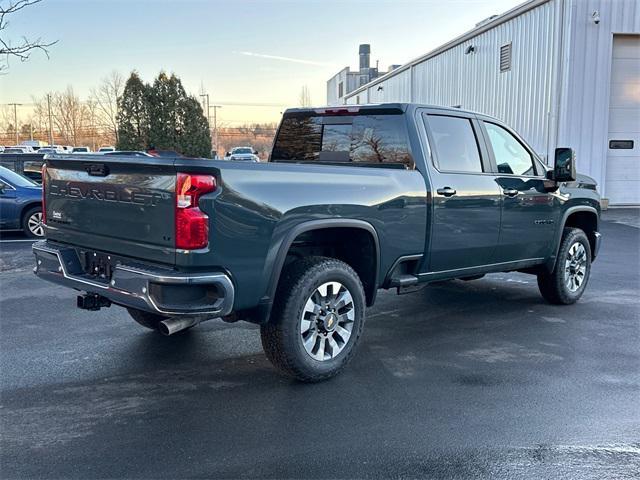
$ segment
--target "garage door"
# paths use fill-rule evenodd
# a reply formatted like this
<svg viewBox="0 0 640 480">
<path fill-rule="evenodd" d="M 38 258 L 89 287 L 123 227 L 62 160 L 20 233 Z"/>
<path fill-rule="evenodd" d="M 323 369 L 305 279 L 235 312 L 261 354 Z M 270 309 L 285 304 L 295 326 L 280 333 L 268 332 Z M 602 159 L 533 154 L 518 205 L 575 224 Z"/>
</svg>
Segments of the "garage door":
<svg viewBox="0 0 640 480">
<path fill-rule="evenodd" d="M 611 73 L 611 92 L 610 96 L 608 149 L 606 169 L 605 197 L 609 199 L 610 205 L 640 205 L 640 35 L 615 35 L 613 42 L 613 53 Z"/>
</svg>

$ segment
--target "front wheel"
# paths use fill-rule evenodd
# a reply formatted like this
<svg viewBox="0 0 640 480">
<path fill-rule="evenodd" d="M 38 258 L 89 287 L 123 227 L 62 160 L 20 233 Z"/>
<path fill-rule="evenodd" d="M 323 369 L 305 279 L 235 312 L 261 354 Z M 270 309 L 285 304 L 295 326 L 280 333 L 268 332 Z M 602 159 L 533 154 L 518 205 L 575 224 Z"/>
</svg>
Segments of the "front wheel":
<svg viewBox="0 0 640 480">
<path fill-rule="evenodd" d="M 301 381 L 314 382 L 325 380 L 339 373 L 351 359 L 358 343 L 364 326 L 365 296 L 361 282 L 355 271 L 347 264 L 339 260 L 325 257 L 309 257 L 297 261 L 286 267 L 279 285 L 270 321 L 261 327 L 261 339 L 266 356 L 282 372 Z"/>
<path fill-rule="evenodd" d="M 538 275 L 537 279 L 540 292 L 547 301 L 553 304 L 562 304 L 567 305 L 575 303 L 583 294 L 589 279 L 591 264 L 591 253 L 589 241 L 583 230 L 576 228 L 565 228 L 563 234 L 554 269 L 551 273 L 546 272 Z"/>
</svg>

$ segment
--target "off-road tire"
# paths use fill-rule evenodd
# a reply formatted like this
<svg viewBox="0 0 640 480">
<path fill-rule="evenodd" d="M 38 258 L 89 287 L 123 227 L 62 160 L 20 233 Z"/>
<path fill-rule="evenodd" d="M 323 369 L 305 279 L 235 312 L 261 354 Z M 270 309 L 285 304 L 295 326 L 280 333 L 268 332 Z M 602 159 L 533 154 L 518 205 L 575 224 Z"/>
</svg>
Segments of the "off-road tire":
<svg viewBox="0 0 640 480">
<path fill-rule="evenodd" d="M 319 382 L 337 375 L 352 359 L 363 330 L 365 317 L 365 296 L 362 284 L 356 272 L 347 264 L 337 259 L 315 256 L 298 260 L 285 267 L 280 279 L 271 316 L 269 322 L 261 326 L 261 339 L 264 351 L 267 357 L 278 370 L 303 382 Z M 319 361 L 311 357 L 304 348 L 300 330 L 301 317 L 305 304 L 315 290 L 321 285 L 331 281 L 338 281 L 347 288 L 352 297 L 355 317 L 350 338 L 335 358 Z"/>
<path fill-rule="evenodd" d="M 554 269 L 552 272 L 545 272 L 537 275 L 537 280 L 539 289 L 541 294 L 549 303 L 559 305 L 567 305 L 575 303 L 582 295 L 588 283 L 591 267 L 591 250 L 588 238 L 582 229 L 568 227 L 564 229 Z M 566 262 L 569 256 L 569 249 L 577 242 L 581 243 L 586 253 L 586 272 L 583 280 L 577 290 L 572 292 L 567 285 L 565 274 Z"/>
</svg>

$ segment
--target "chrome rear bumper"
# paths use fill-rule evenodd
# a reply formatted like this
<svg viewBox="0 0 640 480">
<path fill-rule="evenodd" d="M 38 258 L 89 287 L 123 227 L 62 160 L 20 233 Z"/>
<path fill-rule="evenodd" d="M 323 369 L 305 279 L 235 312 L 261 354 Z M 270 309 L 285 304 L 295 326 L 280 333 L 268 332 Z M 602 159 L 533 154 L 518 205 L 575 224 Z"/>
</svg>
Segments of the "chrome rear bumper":
<svg viewBox="0 0 640 480">
<path fill-rule="evenodd" d="M 32 249 L 37 261 L 33 272 L 40 278 L 78 290 L 100 295 L 119 305 L 165 315 L 206 315 L 225 316 L 232 312 L 234 300 L 234 287 L 230 277 L 223 273 L 206 273 L 188 274 L 146 266 L 128 265 L 118 261 L 113 268 L 111 278 L 102 280 L 84 273 L 75 248 L 60 245 L 45 241 L 34 243 Z"/>
</svg>

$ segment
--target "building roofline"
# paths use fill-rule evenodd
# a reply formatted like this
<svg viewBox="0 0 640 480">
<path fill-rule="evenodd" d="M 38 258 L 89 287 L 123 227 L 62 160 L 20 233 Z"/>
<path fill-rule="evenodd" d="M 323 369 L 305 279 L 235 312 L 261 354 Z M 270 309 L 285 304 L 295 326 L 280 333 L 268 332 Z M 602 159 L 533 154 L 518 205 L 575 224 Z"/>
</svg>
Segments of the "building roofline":
<svg viewBox="0 0 640 480">
<path fill-rule="evenodd" d="M 480 34 L 492 29 L 497 26 L 523 14 L 543 4 L 550 2 L 552 0 L 527 0 L 527 1 L 499 15 L 493 19 L 468 31 L 461 35 L 421 56 L 414 59 L 399 67 L 344 95 L 343 99 L 350 98 L 385 80 L 410 68 L 415 65 L 423 62 L 457 46 Z"/>
</svg>

